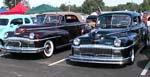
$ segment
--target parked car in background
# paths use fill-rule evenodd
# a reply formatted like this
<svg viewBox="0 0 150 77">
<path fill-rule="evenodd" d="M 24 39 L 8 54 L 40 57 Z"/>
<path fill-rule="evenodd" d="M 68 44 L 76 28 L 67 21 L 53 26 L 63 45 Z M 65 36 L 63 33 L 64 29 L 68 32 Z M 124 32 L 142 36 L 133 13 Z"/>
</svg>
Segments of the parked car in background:
<svg viewBox="0 0 150 77">
<path fill-rule="evenodd" d="M 92 27 L 93 29 L 96 25 L 97 17 L 99 16 L 91 15 L 86 18 L 86 23 Z"/>
<path fill-rule="evenodd" d="M 148 33 L 147 29 L 144 23 L 141 21 L 140 14 L 135 12 L 129 11 L 115 11 L 117 12 L 106 13 L 99 16 L 97 22 L 96 28 L 89 33 L 80 36 L 75 38 L 73 41 L 72 48 L 72 53 L 69 57 L 69 60 L 77 62 L 95 63 L 106 64 L 133 64 L 135 60 L 135 54 L 136 52 L 141 50 L 142 48 L 147 46 L 149 42 Z"/>
<path fill-rule="evenodd" d="M 87 25 L 85 25 L 83 30 L 82 33 L 83 34 L 90 32 L 94 27 L 95 29 L 97 18 L 99 16 L 93 15 L 89 15 L 86 19 L 86 23 L 85 24 Z"/>
<path fill-rule="evenodd" d="M 29 24 L 33 24 L 31 17 L 27 15 L 20 15 L 14 14 L 16 15 L 0 15 L 0 41 L 2 44 L 3 45 L 4 44 L 3 39 L 4 41 L 5 33 L 7 33 L 9 31 L 15 31 L 16 29 L 17 28 L 22 25 Z"/>
<path fill-rule="evenodd" d="M 10 53 L 39 53 L 43 56 L 41 57 L 48 57 L 52 56 L 53 53 L 55 49 L 60 48 L 65 46 L 70 45 L 70 43 L 69 41 L 78 36 L 81 35 L 81 30 L 83 25 L 85 24 L 81 23 L 81 18 L 78 14 L 71 12 L 52 12 L 43 14 L 37 16 L 37 22 L 39 22 L 39 24 L 35 24 L 26 26 L 27 25 L 22 25 L 14 32 L 9 32 L 5 34 L 5 44 L 3 48 L 2 47 L 2 51 Z"/>
<path fill-rule="evenodd" d="M 85 23 L 86 23 L 86 20 L 89 15 L 87 14 L 85 14 L 81 13 L 80 16 L 81 14 L 82 22 Z"/>
</svg>

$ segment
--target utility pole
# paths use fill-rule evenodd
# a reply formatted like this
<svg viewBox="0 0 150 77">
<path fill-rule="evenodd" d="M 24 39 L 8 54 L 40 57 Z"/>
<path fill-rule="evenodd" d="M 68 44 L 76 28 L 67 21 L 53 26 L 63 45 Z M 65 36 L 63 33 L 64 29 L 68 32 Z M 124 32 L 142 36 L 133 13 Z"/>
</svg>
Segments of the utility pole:
<svg viewBox="0 0 150 77">
<path fill-rule="evenodd" d="M 70 11 L 70 0 L 69 1 L 69 13 Z"/>
<path fill-rule="evenodd" d="M 15 7 L 16 5 L 16 0 L 15 1 Z"/>
</svg>

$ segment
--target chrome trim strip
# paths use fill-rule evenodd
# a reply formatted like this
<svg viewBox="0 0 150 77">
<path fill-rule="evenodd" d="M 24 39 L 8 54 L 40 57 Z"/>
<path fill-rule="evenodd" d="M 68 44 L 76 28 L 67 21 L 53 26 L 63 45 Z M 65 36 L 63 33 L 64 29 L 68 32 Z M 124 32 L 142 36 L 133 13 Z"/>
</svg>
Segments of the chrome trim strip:
<svg viewBox="0 0 150 77">
<path fill-rule="evenodd" d="M 131 58 L 130 57 L 126 58 L 119 57 L 115 58 L 117 57 L 112 58 L 114 57 L 110 58 L 105 58 L 99 57 L 101 58 L 95 57 L 89 57 L 75 56 L 69 56 L 69 58 L 71 61 L 80 62 L 93 63 L 107 64 L 121 64 L 119 65 L 124 64 L 129 62 L 127 61 Z"/>
<path fill-rule="evenodd" d="M 66 24 L 64 25 L 57 26 L 59 25 L 52 26 L 48 27 L 50 26 L 44 27 L 46 26 L 38 28 L 31 28 L 26 30 L 34 30 L 47 29 L 59 28 L 63 27 L 74 26 L 84 25 L 81 23 L 75 22 L 74 21 L 75 25 L 71 24 L 72 25 L 68 25 L 66 26 Z M 56 24 L 57 24 L 57 23 L 56 22 Z"/>
<path fill-rule="evenodd" d="M 71 45 L 71 43 L 67 43 L 69 44 L 64 44 L 56 47 L 56 49 L 57 49 L 67 46 Z"/>
<path fill-rule="evenodd" d="M 62 25 L 61 26 L 57 26 L 56 24 L 56 26 L 45 27 L 35 28 L 31 28 L 26 30 L 34 30 L 47 29 L 51 29 L 55 28 L 66 27 Z"/>
<path fill-rule="evenodd" d="M 96 48 L 109 49 L 120 50 L 129 48 L 133 46 L 134 44 L 134 43 L 126 47 L 119 47 L 109 46 L 96 44 L 89 44 L 76 46 L 72 45 L 73 48 Z"/>
<path fill-rule="evenodd" d="M 40 41 L 49 40 L 49 39 L 61 37 L 62 36 L 53 36 L 55 37 L 51 37 L 42 39 L 32 39 L 20 37 L 9 37 L 3 41 L 31 41 L 29 42 Z"/>
</svg>

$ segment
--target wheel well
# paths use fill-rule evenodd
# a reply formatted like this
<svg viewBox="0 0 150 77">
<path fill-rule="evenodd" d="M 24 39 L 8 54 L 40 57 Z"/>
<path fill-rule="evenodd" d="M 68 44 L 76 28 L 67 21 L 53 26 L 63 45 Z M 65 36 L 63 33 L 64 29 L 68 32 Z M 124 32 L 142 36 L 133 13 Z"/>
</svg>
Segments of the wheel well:
<svg viewBox="0 0 150 77">
<path fill-rule="evenodd" d="M 1 38 L 0 41 L 3 46 L 4 44 L 4 42 Z"/>
</svg>

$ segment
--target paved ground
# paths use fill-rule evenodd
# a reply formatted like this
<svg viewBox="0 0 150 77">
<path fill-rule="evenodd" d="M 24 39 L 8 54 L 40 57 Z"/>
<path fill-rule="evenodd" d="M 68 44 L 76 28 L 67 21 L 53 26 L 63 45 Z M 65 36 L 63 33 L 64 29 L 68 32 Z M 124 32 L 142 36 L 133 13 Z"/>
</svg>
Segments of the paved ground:
<svg viewBox="0 0 150 77">
<path fill-rule="evenodd" d="M 143 50 L 142 53 L 141 53 L 136 56 L 136 60 L 134 64 L 132 65 L 123 66 L 113 65 L 107 65 L 95 64 L 77 63 L 69 62 L 67 59 L 68 56 L 71 52 L 71 50 L 62 49 L 58 50 L 57 51 L 51 58 L 43 59 L 38 55 L 32 54 L 25 54 L 14 56 L 13 55 L 1 52 L 0 53 L 0 77 L 150 77 L 150 47 L 147 47 L 149 48 Z"/>
</svg>

